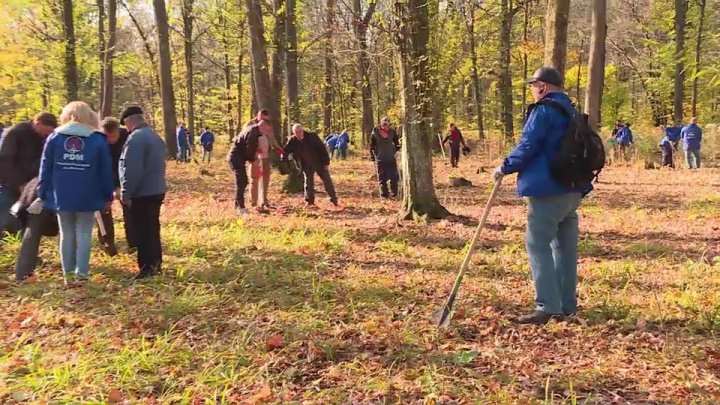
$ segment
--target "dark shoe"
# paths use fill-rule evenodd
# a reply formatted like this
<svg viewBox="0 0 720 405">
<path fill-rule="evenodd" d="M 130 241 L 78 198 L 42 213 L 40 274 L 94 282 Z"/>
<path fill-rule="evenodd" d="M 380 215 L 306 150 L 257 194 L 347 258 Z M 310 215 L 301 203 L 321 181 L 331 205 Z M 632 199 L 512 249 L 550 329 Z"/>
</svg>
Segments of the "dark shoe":
<svg viewBox="0 0 720 405">
<path fill-rule="evenodd" d="M 131 280 L 136 280 L 134 281 L 145 279 L 153 276 L 156 275 L 156 272 L 152 271 L 141 271 L 131 278 L 133 279 Z"/>
<path fill-rule="evenodd" d="M 115 245 L 104 245 L 103 244 L 102 249 L 108 256 L 113 257 L 118 255 L 118 251 Z"/>
<path fill-rule="evenodd" d="M 332 200 L 330 201 L 333 206 L 338 207 L 339 205 L 338 206 L 338 201 L 336 200 Z"/>
<path fill-rule="evenodd" d="M 542 311 L 537 310 L 530 314 L 522 316 L 515 319 L 514 322 L 518 324 L 526 324 L 543 325 L 548 323 L 552 319 L 560 319 L 563 317 L 560 315 L 556 315 L 547 313 Z"/>
</svg>

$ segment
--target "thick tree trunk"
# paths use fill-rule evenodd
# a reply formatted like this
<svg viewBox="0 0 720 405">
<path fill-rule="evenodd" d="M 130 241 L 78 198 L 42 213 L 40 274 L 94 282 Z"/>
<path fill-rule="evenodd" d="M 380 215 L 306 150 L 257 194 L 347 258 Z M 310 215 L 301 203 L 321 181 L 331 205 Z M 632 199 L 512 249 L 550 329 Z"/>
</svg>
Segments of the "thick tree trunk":
<svg viewBox="0 0 720 405">
<path fill-rule="evenodd" d="M 194 0 L 183 0 L 181 13 L 183 22 L 184 52 L 184 57 L 186 72 L 186 80 L 187 98 L 186 102 L 187 114 L 187 129 L 191 135 L 195 135 L 195 107 L 194 103 L 195 99 L 194 89 L 193 52 L 193 43 L 194 17 L 193 12 Z"/>
<path fill-rule="evenodd" d="M 246 0 L 248 12 L 248 20 L 249 32 L 251 40 L 251 47 L 253 71 L 253 79 L 255 87 L 255 94 L 257 98 L 259 109 L 264 109 L 268 111 L 276 140 L 281 143 L 281 133 L 279 108 L 270 77 L 264 32 L 264 24 L 262 18 L 262 12 L 260 0 Z"/>
<path fill-rule="evenodd" d="M 511 65 L 511 50 L 512 46 L 511 41 L 512 24 L 514 12 L 510 7 L 509 0 L 501 0 L 501 7 L 500 48 L 499 68 L 500 66 L 499 88 L 501 103 L 501 119 L 503 123 L 503 134 L 505 141 L 509 144 L 514 141 L 514 137 L 512 88 Z"/>
<path fill-rule="evenodd" d="M 370 134 L 374 126 L 372 93 L 370 73 L 370 56 L 368 52 L 367 33 L 367 29 L 377 4 L 376 0 L 370 3 L 363 17 L 361 2 L 360 0 L 353 0 L 353 11 L 356 17 L 354 25 L 354 31 L 358 49 L 358 67 L 360 83 L 362 102 L 362 138 L 363 146 L 368 146 Z"/>
<path fill-rule="evenodd" d="M 286 15 L 285 28 L 286 41 L 285 66 L 286 90 L 286 103 L 288 114 L 288 120 L 289 126 L 300 121 L 299 90 L 298 77 L 297 30 L 295 8 L 296 0 L 286 0 L 285 15 Z M 284 133 L 289 134 L 291 128 L 284 128 Z"/>
<path fill-rule="evenodd" d="M 485 138 L 484 129 L 484 117 L 482 97 L 483 92 L 481 86 L 478 69 L 478 65 L 477 48 L 475 30 L 475 5 L 470 3 L 470 9 L 467 11 L 468 15 L 465 19 L 466 28 L 471 60 L 471 74 L 473 85 L 475 89 L 474 96 L 474 102 L 477 126 L 479 134 L 479 139 L 482 140 Z"/>
<path fill-rule="evenodd" d="M 590 46 L 590 52 L 588 64 L 588 81 L 586 89 L 586 94 L 584 111 L 589 117 L 588 122 L 591 128 L 599 128 L 601 123 L 601 118 L 602 96 L 604 84 L 605 66 L 605 46 L 607 31 L 607 0 L 595 0 L 593 4 L 592 15 L 592 32 Z"/>
<path fill-rule="evenodd" d="M 251 104 L 249 114 L 249 119 L 251 119 L 257 114 L 258 110 L 259 112 L 257 91 L 255 85 L 255 69 L 252 54 L 251 52 L 250 63 L 250 91 L 251 89 L 250 98 Z"/>
<path fill-rule="evenodd" d="M 695 53 L 694 70 L 692 85 L 691 113 L 693 117 L 697 117 L 698 88 L 699 74 L 701 67 L 701 57 L 703 33 L 705 17 L 706 0 L 697 0 L 699 11 L 699 20 L 697 30 Z"/>
<path fill-rule="evenodd" d="M 163 115 L 163 131 L 168 150 L 168 154 L 171 159 L 176 159 L 177 155 L 177 143 L 175 135 L 175 131 L 177 124 L 177 120 L 175 108 L 175 97 L 172 79 L 169 37 L 169 30 L 168 17 L 165 5 L 165 0 L 153 0 L 154 9 L 158 36 L 158 42 L 160 61 L 160 69 L 159 73 L 161 88 L 162 109 Z"/>
<path fill-rule="evenodd" d="M 399 21 L 395 40 L 399 49 L 399 62 L 401 69 L 400 83 L 401 87 L 401 102 L 405 125 L 402 144 L 402 173 L 403 199 L 400 212 L 401 218 L 410 219 L 444 218 L 450 213 L 439 203 L 434 190 L 431 150 L 431 141 L 434 137 L 430 130 L 431 110 L 432 99 L 428 93 L 429 81 L 429 52 L 428 47 L 430 28 L 428 2 L 424 0 L 409 0 L 403 3 L 395 3 L 395 11 Z"/>
<path fill-rule="evenodd" d="M 688 0 L 675 0 L 675 63 L 674 94 L 673 96 L 674 102 L 673 116 L 675 125 L 681 125 L 683 120 L 685 69 L 684 61 L 685 55 L 685 34 L 687 14 Z"/>
<path fill-rule="evenodd" d="M 332 129 L 333 101 L 333 53 L 332 40 L 333 42 L 332 32 L 334 28 L 335 0 L 326 0 L 326 13 L 325 22 L 328 33 L 325 43 L 324 58 L 324 90 L 323 117 L 323 132 L 325 136 L 330 133 Z"/>
<path fill-rule="evenodd" d="M 567 35 L 570 0 L 549 0 L 545 22 L 546 22 L 545 31 L 545 48 L 544 65 L 555 67 L 563 76 L 565 71 L 567 47 Z"/>
<path fill-rule="evenodd" d="M 275 23 L 273 35 L 272 75 L 271 78 L 273 93 L 275 97 L 276 110 L 278 111 L 278 133 L 281 139 L 284 132 L 280 119 L 282 102 L 282 93 L 284 77 L 285 41 L 285 0 L 274 0 L 274 8 L 273 13 L 275 17 Z"/>
<path fill-rule="evenodd" d="M 73 4 L 73 0 L 63 0 L 62 6 L 63 26 L 63 30 L 65 46 L 65 68 L 64 75 L 66 90 L 66 102 L 78 100 L 78 92 L 79 84 L 76 56 L 76 41 L 74 25 Z"/>
<path fill-rule="evenodd" d="M 101 104 L 100 110 L 103 117 L 112 115 L 114 96 L 114 75 L 113 64 L 117 39 L 117 0 L 108 0 L 108 41 L 104 49 L 104 57 L 102 78 L 103 86 Z"/>
</svg>

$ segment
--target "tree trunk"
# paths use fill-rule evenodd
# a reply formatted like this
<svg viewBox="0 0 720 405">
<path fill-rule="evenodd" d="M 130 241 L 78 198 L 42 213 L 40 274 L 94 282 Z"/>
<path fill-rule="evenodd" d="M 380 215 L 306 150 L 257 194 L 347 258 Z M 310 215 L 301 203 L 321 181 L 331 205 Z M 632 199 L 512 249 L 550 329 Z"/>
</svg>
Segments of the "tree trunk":
<svg viewBox="0 0 720 405">
<path fill-rule="evenodd" d="M 371 1 L 363 17 L 361 4 L 361 0 L 353 0 L 353 11 L 355 16 L 354 29 L 355 37 L 358 48 L 358 67 L 360 83 L 357 86 L 361 88 L 362 106 L 362 140 L 363 146 L 368 146 L 370 134 L 374 126 L 372 93 L 370 73 L 370 56 L 368 52 L 367 33 L 367 29 L 377 4 L 377 1 Z"/>
<path fill-rule="evenodd" d="M 273 92 L 275 99 L 276 109 L 278 112 L 278 130 L 279 139 L 282 139 L 282 134 L 285 132 L 282 127 L 280 118 L 282 102 L 282 91 L 284 79 L 285 40 L 285 0 L 274 0 L 274 8 L 273 13 L 275 17 L 275 23 L 273 35 L 272 75 L 271 79 Z"/>
<path fill-rule="evenodd" d="M 567 46 L 567 35 L 570 0 L 549 0 L 546 17 L 545 48 L 544 65 L 554 67 L 564 76 L 566 60 Z"/>
<path fill-rule="evenodd" d="M 186 102 L 187 114 L 187 129 L 191 135 L 195 135 L 195 108 L 194 104 L 195 98 L 194 94 L 193 65 L 193 41 L 194 17 L 193 12 L 194 0 L 183 0 L 181 14 L 182 13 L 184 45 L 184 57 L 186 72 L 186 78 L 187 98 Z"/>
<path fill-rule="evenodd" d="M 231 141 L 235 134 L 240 132 L 244 123 L 243 112 L 243 72 L 244 54 L 243 50 L 245 49 L 244 44 L 245 33 L 244 18 L 239 25 L 238 64 L 237 96 L 237 125 L 235 131 L 230 133 L 229 136 Z"/>
<path fill-rule="evenodd" d="M 78 100 L 78 73 L 76 57 L 76 41 L 74 25 L 73 4 L 73 0 L 63 0 L 62 17 L 63 15 L 63 31 L 65 43 L 65 70 L 64 74 L 66 89 L 66 102 Z"/>
<path fill-rule="evenodd" d="M 100 66 L 99 97 L 99 105 L 102 106 L 104 101 L 105 79 L 105 67 L 106 59 L 105 55 L 107 51 L 107 45 L 105 41 L 105 20 L 106 16 L 105 7 L 105 0 L 97 0 L 98 14 L 98 54 L 100 61 Z"/>
<path fill-rule="evenodd" d="M 697 31 L 695 52 L 694 71 L 692 85 L 691 114 L 693 117 L 697 117 L 698 87 L 699 75 L 701 69 L 701 55 L 703 34 L 704 22 L 705 18 L 706 0 L 697 0 L 699 9 L 699 19 Z"/>
<path fill-rule="evenodd" d="M 601 120 L 602 94 L 603 93 L 605 69 L 605 46 L 607 31 L 607 0 L 595 0 L 593 4 L 592 15 L 592 32 L 590 44 L 590 52 L 588 64 L 588 78 L 584 110 L 589 117 L 588 122 L 591 128 L 600 128 Z"/>
<path fill-rule="evenodd" d="M 675 125 L 680 125 L 683 121 L 684 87 L 685 75 L 685 68 L 684 64 L 685 52 L 685 35 L 688 0 L 675 0 L 675 62 L 674 93 L 673 97 L 674 101 L 674 109 L 673 116 Z"/>
<path fill-rule="evenodd" d="M 255 71 L 253 58 L 251 52 L 250 59 L 250 75 L 251 105 L 249 113 L 249 119 L 251 119 L 257 114 L 258 110 L 259 112 L 257 91 L 255 85 Z"/>
<path fill-rule="evenodd" d="M 437 219 L 446 217 L 449 213 L 438 201 L 434 190 L 431 150 L 431 141 L 434 137 L 430 130 L 431 106 L 432 101 L 428 93 L 429 81 L 429 52 L 428 47 L 430 28 L 428 2 L 424 0 L 409 0 L 402 3 L 395 3 L 396 15 L 399 20 L 395 39 L 399 50 L 401 103 L 405 124 L 402 145 L 402 174 L 403 196 L 400 213 L 402 218 L 415 220 L 431 218 Z"/>
<path fill-rule="evenodd" d="M 529 73 L 528 53 L 527 51 L 529 36 L 528 37 L 529 30 L 530 2 L 526 2 L 523 6 L 524 10 L 523 29 L 523 66 L 522 79 L 527 78 Z M 524 112 L 527 106 L 527 94 L 528 86 L 522 86 L 522 109 L 521 107 L 522 120 L 523 124 L 525 121 L 525 116 Z"/>
<path fill-rule="evenodd" d="M 484 120 L 482 97 L 483 92 L 481 88 L 478 67 L 477 47 L 474 27 L 475 25 L 475 5 L 471 1 L 469 15 L 466 19 L 466 26 L 468 41 L 468 46 L 470 50 L 471 64 L 471 75 L 475 91 L 474 103 L 478 130 L 480 141 L 485 139 L 483 122 Z"/>
<path fill-rule="evenodd" d="M 225 100 L 226 120 L 226 130 L 229 137 L 233 137 L 233 116 L 232 118 L 233 105 L 231 92 L 232 90 L 232 80 L 229 51 L 230 53 L 229 34 L 229 28 L 227 22 L 227 20 L 224 15 L 219 15 L 219 24 L 222 28 L 221 40 L 223 48 L 222 54 L 223 56 L 223 70 L 225 90 L 224 96 Z M 242 119 L 239 115 L 237 119 Z"/>
<path fill-rule="evenodd" d="M 117 39 L 117 0 L 108 0 L 108 41 L 104 49 L 104 58 L 102 78 L 103 85 L 101 105 L 101 116 L 106 117 L 112 115 L 114 95 L 114 75 L 113 64 Z"/>
<path fill-rule="evenodd" d="M 160 61 L 160 68 L 159 72 L 162 104 L 163 120 L 163 131 L 170 159 L 176 159 L 177 155 L 177 143 L 175 135 L 175 131 L 177 124 L 177 120 L 175 108 L 175 97 L 171 70 L 172 70 L 170 53 L 168 17 L 165 5 L 165 0 L 153 0 L 154 9 L 158 36 L 158 42 Z"/>
<path fill-rule="evenodd" d="M 143 42 L 143 46 L 153 67 L 153 81 L 155 85 L 155 88 L 160 89 L 161 87 L 159 77 L 157 73 L 158 65 L 156 59 L 156 55 L 152 48 L 148 35 L 145 32 L 140 25 L 139 22 L 124 1 L 121 2 L 137 31 Z M 150 85 L 152 93 L 154 94 L 154 91 Z"/>
<path fill-rule="evenodd" d="M 334 26 L 335 0 L 326 0 L 326 27 L 328 34 L 325 42 L 324 61 L 324 91 L 323 120 L 323 132 L 325 136 L 330 133 L 332 129 L 333 97 L 333 60 L 332 33 Z"/>
<path fill-rule="evenodd" d="M 271 81 L 268 66 L 268 62 L 264 32 L 264 24 L 262 18 L 262 12 L 260 0 L 246 0 L 248 12 L 248 20 L 249 32 L 251 40 L 251 47 L 253 71 L 253 79 L 255 87 L 255 95 L 257 98 L 259 109 L 264 109 L 268 111 L 276 140 L 281 143 L 280 129 L 280 119 L 276 96 Z"/>
<path fill-rule="evenodd" d="M 296 0 L 286 0 L 286 4 L 285 11 L 286 15 L 285 28 L 286 42 L 285 65 L 286 91 L 286 103 L 288 114 L 288 125 L 300 122 L 299 90 L 298 77 L 297 30 L 295 8 Z M 284 128 L 284 133 L 289 134 L 291 128 Z"/>
<path fill-rule="evenodd" d="M 499 89 L 501 101 L 501 116 L 503 124 L 503 135 L 505 142 L 509 144 L 514 141 L 514 137 L 512 88 L 511 65 L 511 38 L 513 14 L 509 0 L 501 0 L 501 7 L 500 48 L 499 68 L 500 70 L 499 81 Z"/>
</svg>

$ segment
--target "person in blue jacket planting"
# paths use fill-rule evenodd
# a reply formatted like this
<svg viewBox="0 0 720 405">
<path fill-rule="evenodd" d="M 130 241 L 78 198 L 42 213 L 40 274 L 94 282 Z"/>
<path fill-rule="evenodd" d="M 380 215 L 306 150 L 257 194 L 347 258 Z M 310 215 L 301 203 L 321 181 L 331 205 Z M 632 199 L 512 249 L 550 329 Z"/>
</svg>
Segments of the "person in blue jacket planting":
<svg viewBox="0 0 720 405">
<path fill-rule="evenodd" d="M 336 157 L 340 158 L 344 161 L 347 157 L 348 149 L 349 149 L 350 139 L 347 131 L 343 131 L 341 134 L 337 135 L 336 140 L 337 138 L 336 145 Z"/>
<path fill-rule="evenodd" d="M 551 319 L 574 315 L 577 309 L 576 295 L 579 227 L 577 210 L 583 196 L 593 188 L 590 183 L 571 189 L 557 181 L 551 174 L 550 165 L 569 126 L 569 119 L 562 112 L 547 104 L 537 103 L 529 114 L 521 137 L 517 145 L 494 172 L 494 180 L 499 181 L 506 175 L 518 173 L 517 186 L 519 196 L 528 198 L 528 220 L 526 232 L 526 247 L 535 288 L 535 310 L 528 315 L 517 318 L 516 322 L 522 324 L 545 324 Z M 577 114 L 568 97 L 562 90 L 562 76 L 555 68 L 544 67 L 537 70 L 532 78 L 527 79 L 526 83 L 530 84 L 533 97 L 538 102 L 544 99 L 549 99 L 565 108 L 568 113 Z"/>
<path fill-rule="evenodd" d="M 60 229 L 60 254 L 65 284 L 71 283 L 74 275 L 80 283 L 88 280 L 92 233 L 96 211 L 107 210 L 112 203 L 114 191 L 112 161 L 108 145 L 102 133 L 97 130 L 99 126 L 99 117 L 85 102 L 75 101 L 65 106 L 60 116 L 60 126 L 50 135 L 45 144 L 41 161 L 38 189 L 38 197 L 27 210 L 31 213 L 38 213 L 43 209 L 56 211 Z"/>
<path fill-rule="evenodd" d="M 681 133 L 681 138 L 683 142 L 683 147 L 685 154 L 686 161 L 688 169 L 696 169 L 700 168 L 700 153 L 703 131 L 697 124 L 697 118 L 692 116 L 690 124 L 682 128 Z"/>
</svg>

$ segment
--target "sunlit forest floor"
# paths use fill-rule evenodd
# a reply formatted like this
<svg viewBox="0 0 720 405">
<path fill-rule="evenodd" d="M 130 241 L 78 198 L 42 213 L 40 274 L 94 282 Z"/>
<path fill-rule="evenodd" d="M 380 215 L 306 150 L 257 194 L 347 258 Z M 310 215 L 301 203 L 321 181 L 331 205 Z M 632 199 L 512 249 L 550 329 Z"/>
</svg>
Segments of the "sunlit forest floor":
<svg viewBox="0 0 720 405">
<path fill-rule="evenodd" d="M 91 282 L 85 288 L 62 288 L 56 238 L 44 240 L 39 283 L 17 286 L 7 281 L 0 282 L 0 403 L 262 403 L 350 404 L 401 403 L 719 403 L 720 395 L 720 239 L 720 169 L 706 169 L 696 172 L 609 167 L 581 208 L 580 323 L 553 322 L 543 327 L 514 325 L 507 320 L 532 309 L 533 294 L 524 247 L 525 205 L 515 195 L 514 178 L 507 178 L 462 287 L 456 314 L 448 330 L 438 331 L 428 320 L 446 297 L 489 192 L 491 164 L 482 166 L 471 158 L 462 159 L 458 172 L 474 183 L 470 188 L 447 187 L 449 165 L 439 158 L 435 164 L 438 197 L 457 217 L 428 224 L 395 221 L 399 202 L 380 200 L 372 179 L 374 170 L 368 160 L 333 161 L 331 171 L 339 192 L 341 209 L 334 209 L 320 192 L 317 209 L 305 209 L 301 196 L 279 194 L 281 175 L 274 173 L 271 200 L 278 207 L 269 214 L 237 218 L 232 207 L 233 179 L 220 159 L 201 172 L 199 165 L 169 165 L 170 189 L 162 213 L 165 258 L 163 275 L 139 284 L 127 280 L 134 268 L 134 257 L 126 253 L 112 259 L 94 249 Z M 9 281 L 19 243 L 12 240 L 0 247 L 0 267 Z"/>
</svg>

